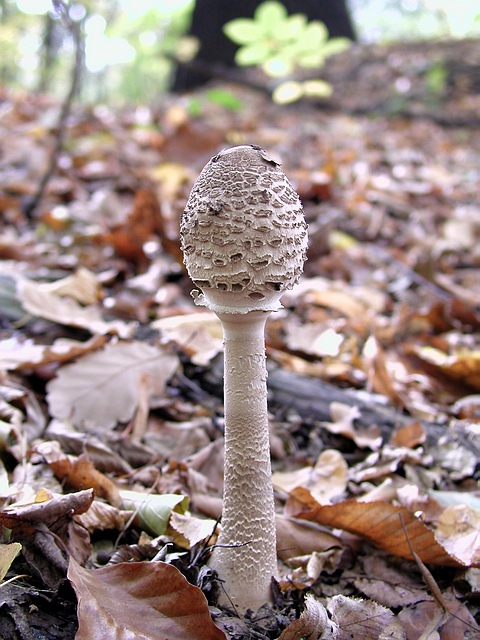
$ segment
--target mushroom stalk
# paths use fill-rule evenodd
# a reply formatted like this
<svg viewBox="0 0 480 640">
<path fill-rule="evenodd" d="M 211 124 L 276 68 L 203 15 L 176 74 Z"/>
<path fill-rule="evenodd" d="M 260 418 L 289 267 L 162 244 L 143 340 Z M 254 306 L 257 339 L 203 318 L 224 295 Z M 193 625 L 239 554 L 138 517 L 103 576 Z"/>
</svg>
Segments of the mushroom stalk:
<svg viewBox="0 0 480 640">
<path fill-rule="evenodd" d="M 222 526 L 218 547 L 213 550 L 211 566 L 217 570 L 227 597 L 220 598 L 223 603 L 233 603 L 242 614 L 249 608 L 256 610 L 271 599 L 270 586 L 277 569 L 274 501 L 270 462 L 264 330 L 266 320 L 271 312 L 281 308 L 280 299 L 284 291 L 291 288 L 299 280 L 306 257 L 308 237 L 302 207 L 297 194 L 275 160 L 259 147 L 245 145 L 224 150 L 212 158 L 202 171 L 192 189 L 181 222 L 181 244 L 188 273 L 199 289 L 192 292 L 195 302 L 214 311 L 222 322 L 225 348 L 224 398 L 225 402 L 225 466 Z"/>
<path fill-rule="evenodd" d="M 224 363 L 225 459 L 222 528 L 211 564 L 225 584 L 226 594 L 240 612 L 249 608 L 256 609 L 271 599 L 271 578 L 277 574 L 274 495 L 271 473 L 270 451 L 267 406 L 267 379 L 264 329 L 269 312 L 253 311 L 244 315 L 220 314 L 224 335 Z"/>
</svg>

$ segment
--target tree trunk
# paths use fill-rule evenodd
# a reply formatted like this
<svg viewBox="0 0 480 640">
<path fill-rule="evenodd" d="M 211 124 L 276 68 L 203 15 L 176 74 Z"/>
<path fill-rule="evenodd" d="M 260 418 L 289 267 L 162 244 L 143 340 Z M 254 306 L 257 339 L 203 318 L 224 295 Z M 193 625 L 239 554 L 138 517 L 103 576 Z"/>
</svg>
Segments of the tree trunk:
<svg viewBox="0 0 480 640">
<path fill-rule="evenodd" d="M 196 0 L 189 34 L 199 39 L 200 47 L 193 64 L 178 65 L 173 87 L 173 91 L 186 91 L 202 85 L 218 75 L 218 68 L 225 69 L 235 68 L 234 56 L 238 48 L 223 32 L 222 28 L 225 23 L 239 17 L 252 18 L 256 8 L 265 0 Z M 355 41 L 355 35 L 345 0 L 282 0 L 289 14 L 301 13 L 307 16 L 308 20 L 317 20 L 325 23 L 331 37 L 345 36 Z"/>
</svg>

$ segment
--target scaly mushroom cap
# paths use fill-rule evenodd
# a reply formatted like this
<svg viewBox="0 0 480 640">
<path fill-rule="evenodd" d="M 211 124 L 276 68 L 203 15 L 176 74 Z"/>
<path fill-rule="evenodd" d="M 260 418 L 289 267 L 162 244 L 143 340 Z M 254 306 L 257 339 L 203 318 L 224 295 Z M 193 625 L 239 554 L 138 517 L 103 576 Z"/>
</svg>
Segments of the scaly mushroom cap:
<svg viewBox="0 0 480 640">
<path fill-rule="evenodd" d="M 282 292 L 296 284 L 302 272 L 308 244 L 307 228 L 300 199 L 277 162 L 258 146 L 238 146 L 221 151 L 207 163 L 193 186 L 181 222 L 181 245 L 187 270 L 192 280 L 203 292 L 192 291 L 196 304 L 208 307 L 218 313 L 245 313 L 255 310 L 273 311 L 279 308 Z"/>
</svg>

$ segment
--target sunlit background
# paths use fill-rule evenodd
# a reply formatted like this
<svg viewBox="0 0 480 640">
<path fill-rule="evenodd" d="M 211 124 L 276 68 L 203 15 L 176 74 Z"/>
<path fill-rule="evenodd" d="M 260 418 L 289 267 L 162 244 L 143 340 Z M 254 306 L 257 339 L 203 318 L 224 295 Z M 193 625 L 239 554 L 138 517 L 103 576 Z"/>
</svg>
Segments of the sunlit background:
<svg viewBox="0 0 480 640">
<path fill-rule="evenodd" d="M 193 0 L 85 0 L 69 3 L 69 17 L 82 25 L 85 41 L 85 67 L 87 72 L 82 83 L 82 100 L 149 100 L 168 88 L 174 61 L 181 53 L 194 4 Z M 60 95 L 64 88 L 65 76 L 72 63 L 73 42 L 69 33 L 63 29 L 50 0 L 4 0 L 0 6 L 0 46 L 3 55 L 0 61 L 0 80 L 5 84 L 20 86 L 30 90 L 46 90 Z M 480 0 L 349 0 L 349 5 L 359 40 L 368 43 L 417 38 L 462 37 L 478 37 L 480 33 Z M 50 78 L 42 73 L 45 38 L 56 22 L 56 28 L 49 35 L 55 39 L 53 44 L 54 60 L 50 62 Z"/>
</svg>

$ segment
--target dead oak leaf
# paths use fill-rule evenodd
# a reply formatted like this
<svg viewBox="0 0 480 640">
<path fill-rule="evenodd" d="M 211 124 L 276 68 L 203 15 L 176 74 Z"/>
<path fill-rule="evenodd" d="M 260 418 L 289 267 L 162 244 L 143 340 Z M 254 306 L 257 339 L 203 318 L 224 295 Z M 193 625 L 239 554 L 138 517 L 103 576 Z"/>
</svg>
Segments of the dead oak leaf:
<svg viewBox="0 0 480 640">
<path fill-rule="evenodd" d="M 225 640 L 225 634 L 216 627 L 211 619 L 206 599 L 201 590 L 190 584 L 174 566 L 161 562 L 128 562 L 93 570 L 84 569 L 71 558 L 67 575 L 77 593 L 79 628 L 75 640 L 90 640 L 95 637 L 104 640 Z"/>
</svg>

